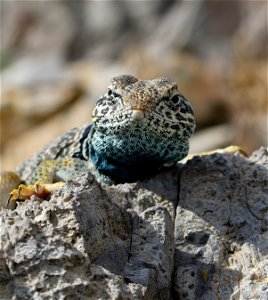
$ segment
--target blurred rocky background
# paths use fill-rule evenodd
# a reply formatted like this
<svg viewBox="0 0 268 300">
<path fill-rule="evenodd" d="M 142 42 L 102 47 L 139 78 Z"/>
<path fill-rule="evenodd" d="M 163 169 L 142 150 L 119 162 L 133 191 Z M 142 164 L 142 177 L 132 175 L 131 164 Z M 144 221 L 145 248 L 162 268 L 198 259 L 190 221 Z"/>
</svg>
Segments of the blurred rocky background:
<svg viewBox="0 0 268 300">
<path fill-rule="evenodd" d="M 191 144 L 191 151 L 201 151 L 234 144 L 239 145 L 250 154 L 261 145 L 267 145 L 267 1 L 261 1 L 76 1 L 58 1 L 1 1 L 1 169 L 11 169 L 45 144 L 69 129 L 90 121 L 91 111 L 97 98 L 105 92 L 110 78 L 122 74 L 132 74 L 142 79 L 151 79 L 158 76 L 166 76 L 176 81 L 181 92 L 191 101 L 196 115 L 197 129 Z"/>
</svg>

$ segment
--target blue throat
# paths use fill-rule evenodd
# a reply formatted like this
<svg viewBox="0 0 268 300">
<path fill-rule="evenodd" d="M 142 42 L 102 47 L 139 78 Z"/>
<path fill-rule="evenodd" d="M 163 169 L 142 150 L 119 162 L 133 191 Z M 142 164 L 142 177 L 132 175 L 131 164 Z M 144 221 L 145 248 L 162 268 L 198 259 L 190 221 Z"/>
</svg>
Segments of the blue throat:
<svg viewBox="0 0 268 300">
<path fill-rule="evenodd" d="M 104 157 L 98 154 L 91 145 L 89 152 L 91 159 L 99 173 L 103 174 L 110 177 L 112 179 L 117 183 L 131 182 L 144 179 L 154 175 L 158 172 L 161 166 L 161 163 L 156 163 L 156 161 L 141 161 L 138 163 L 125 163 L 116 161 L 110 158 Z"/>
</svg>

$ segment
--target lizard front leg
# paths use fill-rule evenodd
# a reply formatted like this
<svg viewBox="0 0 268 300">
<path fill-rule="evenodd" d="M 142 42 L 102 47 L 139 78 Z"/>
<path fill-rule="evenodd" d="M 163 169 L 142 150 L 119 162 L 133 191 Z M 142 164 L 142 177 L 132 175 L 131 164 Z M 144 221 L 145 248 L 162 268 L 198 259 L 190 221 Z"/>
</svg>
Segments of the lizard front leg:
<svg viewBox="0 0 268 300">
<path fill-rule="evenodd" d="M 48 160 L 41 163 L 30 180 L 30 181 L 35 183 L 34 184 L 28 185 L 20 184 L 18 188 L 12 190 L 9 196 L 8 201 L 6 207 L 11 209 L 15 209 L 17 205 L 17 201 L 23 201 L 31 198 L 31 196 L 35 195 L 42 199 L 46 199 L 49 195 L 57 190 L 65 184 L 64 182 L 73 178 L 80 171 L 88 168 L 85 162 L 79 159 L 71 158 L 61 158 L 63 159 L 52 160 Z"/>
</svg>

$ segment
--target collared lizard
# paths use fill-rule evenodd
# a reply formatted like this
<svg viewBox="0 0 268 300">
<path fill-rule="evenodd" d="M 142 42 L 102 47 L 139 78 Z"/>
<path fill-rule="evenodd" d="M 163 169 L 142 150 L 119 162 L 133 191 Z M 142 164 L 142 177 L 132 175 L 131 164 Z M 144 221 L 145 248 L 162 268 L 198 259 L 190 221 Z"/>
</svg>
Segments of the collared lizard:
<svg viewBox="0 0 268 300">
<path fill-rule="evenodd" d="M 151 80 L 139 80 L 135 77 L 130 75 L 123 75 L 112 78 L 111 83 L 107 91 L 97 102 L 92 114 L 92 124 L 86 124 L 82 127 L 73 129 L 46 146 L 23 163 L 17 168 L 17 172 L 21 177 L 11 172 L 2 173 L 0 185 L 0 192 L 6 195 L 22 181 L 30 186 L 21 185 L 12 191 L 9 197 L 8 208 L 15 208 L 17 200 L 28 199 L 34 194 L 43 197 L 62 186 L 64 181 L 74 177 L 80 170 L 87 170 L 95 175 L 98 181 L 110 184 L 134 181 L 143 179 L 156 173 L 161 167 L 171 165 L 182 159 L 187 155 L 189 147 L 189 139 L 195 130 L 195 123 L 193 111 L 189 102 L 177 89 L 176 83 L 166 78 L 162 77 Z"/>
</svg>

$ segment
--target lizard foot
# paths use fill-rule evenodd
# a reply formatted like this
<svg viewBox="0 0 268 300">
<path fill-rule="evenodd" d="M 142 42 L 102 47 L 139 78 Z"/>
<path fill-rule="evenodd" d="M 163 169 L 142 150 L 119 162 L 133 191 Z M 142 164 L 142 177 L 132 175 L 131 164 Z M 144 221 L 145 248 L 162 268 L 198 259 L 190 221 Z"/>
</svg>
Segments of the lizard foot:
<svg viewBox="0 0 268 300">
<path fill-rule="evenodd" d="M 57 190 L 65 184 L 64 182 L 51 183 L 47 183 L 49 184 L 37 182 L 33 185 L 24 186 L 23 184 L 19 185 L 18 189 L 13 189 L 9 196 L 9 198 L 7 204 L 7 208 L 14 210 L 15 209 L 17 205 L 17 201 L 23 201 L 31 198 L 31 196 L 35 195 L 42 199 L 46 199 L 51 193 L 56 191 Z"/>
<path fill-rule="evenodd" d="M 181 162 L 185 163 L 187 161 L 191 159 L 196 156 L 202 156 L 211 155 L 217 153 L 224 154 L 228 154 L 232 155 L 239 154 L 247 157 L 248 156 L 246 152 L 240 147 L 235 145 L 232 145 L 227 147 L 204 152 L 194 153 L 188 154 Z"/>
<path fill-rule="evenodd" d="M 229 154 L 233 154 L 231 155 L 238 154 L 245 156 L 249 156 L 248 155 L 241 147 L 234 145 L 230 145 L 232 146 L 224 147 L 226 148 L 217 149 L 210 151 L 206 152 L 202 152 L 201 155 L 208 155 L 216 153 Z"/>
</svg>

